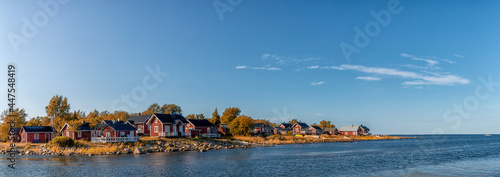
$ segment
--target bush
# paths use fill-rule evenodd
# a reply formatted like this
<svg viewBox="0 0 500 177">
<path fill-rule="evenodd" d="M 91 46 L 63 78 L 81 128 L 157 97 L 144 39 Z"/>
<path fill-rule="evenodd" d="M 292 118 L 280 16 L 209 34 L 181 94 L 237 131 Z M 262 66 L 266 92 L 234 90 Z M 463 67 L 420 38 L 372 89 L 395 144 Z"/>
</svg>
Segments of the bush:
<svg viewBox="0 0 500 177">
<path fill-rule="evenodd" d="M 75 144 L 74 140 L 69 137 L 61 136 L 62 137 L 57 137 L 52 140 L 49 144 L 61 147 L 71 147 L 75 145 Z"/>
</svg>

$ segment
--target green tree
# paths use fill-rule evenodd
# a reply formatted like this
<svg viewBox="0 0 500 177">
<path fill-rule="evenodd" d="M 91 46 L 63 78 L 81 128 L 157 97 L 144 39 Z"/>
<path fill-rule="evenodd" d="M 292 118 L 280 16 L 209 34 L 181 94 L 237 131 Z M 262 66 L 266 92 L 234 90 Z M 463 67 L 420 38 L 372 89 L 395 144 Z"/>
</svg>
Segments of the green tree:
<svg viewBox="0 0 500 177">
<path fill-rule="evenodd" d="M 67 122 L 70 114 L 69 112 L 70 108 L 70 104 L 68 103 L 67 98 L 59 95 L 55 95 L 57 96 L 52 97 L 50 101 L 49 100 L 49 105 L 45 107 L 46 112 L 48 117 L 55 119 L 55 122 L 52 122 L 53 126 L 55 126 L 56 131 L 57 130 L 61 129 L 61 128 L 65 122 Z"/>
<path fill-rule="evenodd" d="M 232 122 L 235 118 L 239 116 L 240 112 L 241 112 L 239 108 L 235 107 L 229 107 L 231 108 L 226 108 L 226 109 L 223 113 L 222 117 L 220 119 L 221 123 L 224 124 L 228 124 Z"/>
<path fill-rule="evenodd" d="M 244 115 L 241 115 L 234 119 L 229 125 L 229 129 L 232 135 L 251 135 L 251 131 L 254 125 L 253 120 L 252 118 Z"/>
<path fill-rule="evenodd" d="M 217 107 L 212 115 L 212 118 L 210 120 L 211 123 L 213 124 L 217 127 L 219 127 L 221 123 L 220 119 L 220 115 L 218 113 Z"/>
<path fill-rule="evenodd" d="M 24 126 L 26 122 L 26 120 L 27 114 L 26 114 L 24 109 L 15 108 L 11 114 L 8 109 L 4 111 L 3 112 L 0 117 L 0 121 L 3 123 L 0 126 L 0 137 L 1 141 L 8 141 L 9 137 L 9 133 L 10 127 L 11 126 L 10 122 L 14 122 L 13 126 L 18 127 Z"/>
</svg>

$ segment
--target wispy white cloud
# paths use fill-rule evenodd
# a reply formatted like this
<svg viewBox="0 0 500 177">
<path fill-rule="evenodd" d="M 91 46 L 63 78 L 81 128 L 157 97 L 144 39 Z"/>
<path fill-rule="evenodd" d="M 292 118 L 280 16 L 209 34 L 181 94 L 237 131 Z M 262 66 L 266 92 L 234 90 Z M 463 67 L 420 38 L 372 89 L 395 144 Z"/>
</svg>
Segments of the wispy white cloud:
<svg viewBox="0 0 500 177">
<path fill-rule="evenodd" d="M 267 53 L 262 55 L 262 60 L 265 60 L 270 61 L 276 64 L 282 65 L 289 64 L 297 64 L 305 62 L 320 60 L 322 59 L 318 57 L 302 57 L 286 56 L 282 56 L 274 54 L 267 54 Z"/>
<path fill-rule="evenodd" d="M 280 68 L 273 67 L 269 67 L 265 66 L 267 67 L 252 67 L 252 69 L 259 70 L 265 70 L 274 71 L 278 71 L 282 69 Z"/>
<path fill-rule="evenodd" d="M 316 65 L 314 66 L 308 66 L 307 69 L 318 69 L 320 67 Z"/>
<path fill-rule="evenodd" d="M 419 73 L 394 69 L 390 68 L 370 67 L 363 66 L 359 65 L 342 65 L 338 66 L 334 66 L 330 67 L 331 69 L 342 70 L 352 70 L 372 74 L 392 76 L 395 76 L 407 79 L 413 79 L 415 80 L 407 81 L 403 82 L 402 85 L 448 85 L 463 84 L 467 84 L 471 82 L 469 80 L 455 75 L 441 75 L 437 74 L 430 76 Z"/>
<path fill-rule="evenodd" d="M 234 68 L 239 69 L 246 69 L 248 67 L 246 66 L 237 66 Z"/>
<path fill-rule="evenodd" d="M 365 76 L 366 77 L 362 76 L 357 77 L 355 78 L 360 80 L 375 81 L 379 81 L 382 79 L 377 77 Z"/>
<path fill-rule="evenodd" d="M 321 85 L 325 83 L 324 81 L 321 81 L 317 82 L 313 82 L 310 84 L 314 86 L 317 85 Z"/>
<path fill-rule="evenodd" d="M 460 58 L 464 58 L 464 56 L 456 54 L 453 56 Z"/>
<path fill-rule="evenodd" d="M 402 53 L 401 55 L 400 53 L 400 56 L 408 58 L 412 58 L 410 59 L 415 60 L 424 61 L 428 63 L 428 65 L 433 66 L 437 64 L 439 64 L 439 62 L 434 60 L 423 58 L 416 57 L 412 55 L 406 53 Z"/>
</svg>

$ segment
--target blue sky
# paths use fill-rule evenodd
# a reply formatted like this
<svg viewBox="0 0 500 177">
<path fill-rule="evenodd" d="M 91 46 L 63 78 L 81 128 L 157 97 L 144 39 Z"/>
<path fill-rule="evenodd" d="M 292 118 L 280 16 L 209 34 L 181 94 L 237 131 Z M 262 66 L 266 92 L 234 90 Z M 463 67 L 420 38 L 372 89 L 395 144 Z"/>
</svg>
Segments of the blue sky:
<svg viewBox="0 0 500 177">
<path fill-rule="evenodd" d="M 182 107 L 184 114 L 201 113 L 210 116 L 216 107 L 222 112 L 226 107 L 240 107 L 243 114 L 259 119 L 268 119 L 274 122 L 281 122 L 296 118 L 309 124 L 330 119 L 336 126 L 366 124 L 377 134 L 478 133 L 500 133 L 497 126 L 500 122 L 500 85 L 499 61 L 500 35 L 500 2 L 496 1 L 297 1 L 244 1 L 233 3 L 224 0 L 210 1 L 152 1 L 148 2 L 98 1 L 43 1 L 39 2 L 57 2 L 57 8 L 49 5 L 49 13 L 35 1 L 0 1 L 0 53 L 4 74 L 9 63 L 17 65 L 17 105 L 26 110 L 30 117 L 46 115 L 44 108 L 52 96 L 59 94 L 68 98 L 73 111 L 78 109 L 88 112 L 94 109 L 113 111 L 117 109 L 138 112 L 145 110 L 152 103 L 174 103 Z M 341 47 L 342 43 L 355 47 L 358 51 L 347 58 Z M 381 15 L 382 23 L 372 15 L 372 11 L 377 14 L 390 14 L 390 19 Z M 123 101 L 125 96 L 131 100 L 128 104 Z M 8 99 L 4 93 L 1 100 Z M 5 75 L 2 83 L 7 84 Z"/>
</svg>

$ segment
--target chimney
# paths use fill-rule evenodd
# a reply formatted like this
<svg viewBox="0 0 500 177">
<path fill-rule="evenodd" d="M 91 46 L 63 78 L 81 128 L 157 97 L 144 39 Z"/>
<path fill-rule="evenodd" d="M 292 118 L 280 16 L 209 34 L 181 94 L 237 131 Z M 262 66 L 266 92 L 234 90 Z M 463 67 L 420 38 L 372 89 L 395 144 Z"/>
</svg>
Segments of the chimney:
<svg viewBox="0 0 500 177">
<path fill-rule="evenodd" d="M 116 120 L 113 120 L 112 123 L 115 124 L 116 124 Z"/>
</svg>

